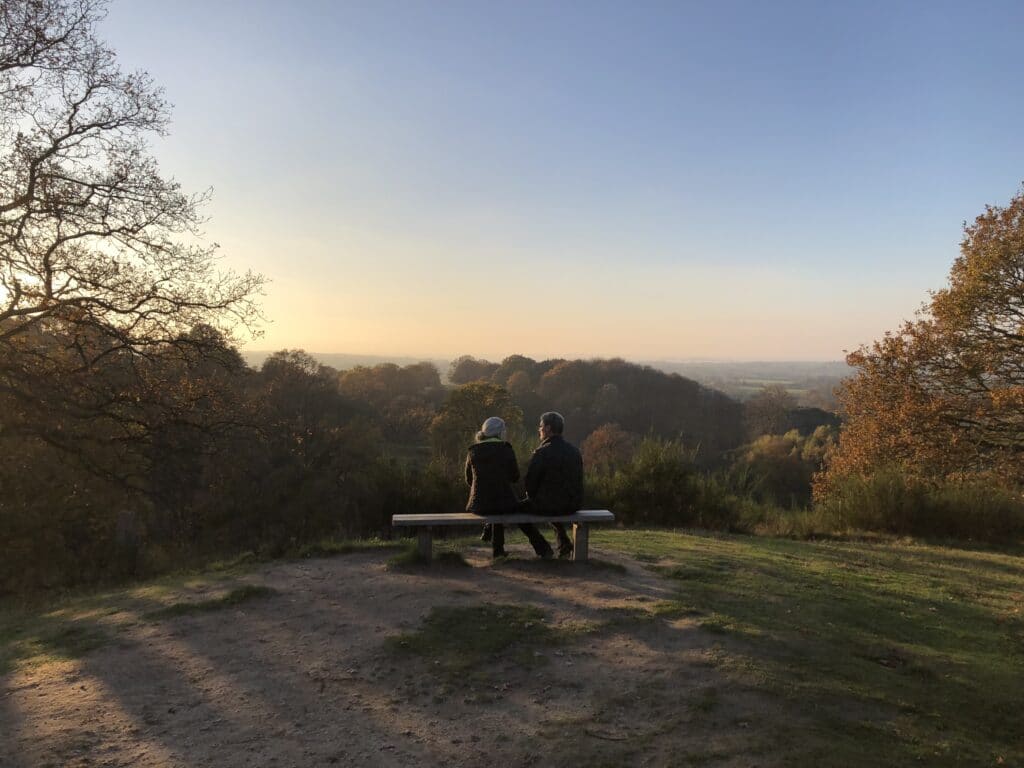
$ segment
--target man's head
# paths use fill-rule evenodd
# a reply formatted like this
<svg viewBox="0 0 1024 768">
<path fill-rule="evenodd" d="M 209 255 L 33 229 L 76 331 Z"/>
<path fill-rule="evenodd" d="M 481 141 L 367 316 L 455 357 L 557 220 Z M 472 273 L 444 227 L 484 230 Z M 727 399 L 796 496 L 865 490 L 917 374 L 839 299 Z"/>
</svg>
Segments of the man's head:
<svg viewBox="0 0 1024 768">
<path fill-rule="evenodd" d="M 557 435 L 562 435 L 564 428 L 564 419 L 562 415 L 556 412 L 550 411 L 541 415 L 538 429 L 541 439 L 544 440 Z"/>
</svg>

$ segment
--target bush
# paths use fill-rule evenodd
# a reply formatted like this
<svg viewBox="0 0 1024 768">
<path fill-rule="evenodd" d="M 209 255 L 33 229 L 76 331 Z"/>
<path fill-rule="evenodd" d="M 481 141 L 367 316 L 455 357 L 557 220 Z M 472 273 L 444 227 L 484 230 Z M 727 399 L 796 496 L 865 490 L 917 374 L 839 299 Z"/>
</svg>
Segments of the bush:
<svg viewBox="0 0 1024 768">
<path fill-rule="evenodd" d="M 882 531 L 896 534 L 985 540 L 995 542 L 1024 538 L 1024 502 L 1018 493 L 976 478 L 961 482 L 949 480 L 929 482 L 909 476 L 894 468 L 886 468 L 866 477 L 852 475 L 836 480 L 830 495 L 819 503 L 820 510 L 837 528 Z"/>
<path fill-rule="evenodd" d="M 590 472 L 587 477 L 588 503 L 613 509 L 618 521 L 626 525 L 657 525 L 727 529 L 734 529 L 739 519 L 739 500 L 721 476 L 703 474 L 695 464 L 696 451 L 686 448 L 681 442 L 650 437 L 642 440 L 632 457 L 611 474 Z"/>
</svg>

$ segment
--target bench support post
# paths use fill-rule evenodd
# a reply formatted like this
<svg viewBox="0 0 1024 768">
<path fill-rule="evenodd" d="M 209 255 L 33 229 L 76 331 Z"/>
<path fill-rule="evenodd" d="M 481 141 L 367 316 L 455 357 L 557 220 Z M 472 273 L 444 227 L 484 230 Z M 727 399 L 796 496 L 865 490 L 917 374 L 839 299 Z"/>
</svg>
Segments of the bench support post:
<svg viewBox="0 0 1024 768">
<path fill-rule="evenodd" d="M 588 559 L 589 537 L 589 523 L 573 523 L 574 550 L 574 562 L 586 562 Z"/>
<path fill-rule="evenodd" d="M 429 562 L 432 557 L 432 532 L 430 526 L 422 526 L 417 529 L 418 543 L 417 547 L 419 556 L 424 562 Z"/>
</svg>

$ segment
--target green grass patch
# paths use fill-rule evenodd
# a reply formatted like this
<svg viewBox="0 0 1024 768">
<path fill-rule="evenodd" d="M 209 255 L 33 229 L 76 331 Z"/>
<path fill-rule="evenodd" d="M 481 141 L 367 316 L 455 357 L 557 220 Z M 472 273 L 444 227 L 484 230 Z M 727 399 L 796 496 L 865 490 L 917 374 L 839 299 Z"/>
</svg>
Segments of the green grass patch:
<svg viewBox="0 0 1024 768">
<path fill-rule="evenodd" d="M 16 617 L 7 613 L 0 622 L 0 675 L 8 673 L 21 663 L 39 663 L 49 661 L 75 659 L 106 644 L 109 640 L 109 635 L 103 628 L 88 620 L 67 620 L 53 614 L 38 616 L 23 615 Z"/>
<path fill-rule="evenodd" d="M 718 690 L 713 687 L 707 687 L 700 690 L 690 697 L 689 706 L 694 711 L 706 714 L 712 712 L 718 707 L 719 701 Z"/>
<path fill-rule="evenodd" d="M 220 597 L 199 601 L 185 601 L 173 603 L 152 611 L 146 612 L 143 617 L 149 620 L 159 620 L 181 616 L 215 611 L 237 606 L 248 601 L 255 599 L 269 597 L 277 594 L 276 590 L 265 586 L 255 585 L 247 585 L 233 589 Z"/>
<path fill-rule="evenodd" d="M 270 559 L 249 550 L 224 560 L 209 562 L 200 570 L 192 566 L 145 581 L 116 587 L 94 585 L 60 593 L 35 593 L 6 598 L 0 602 L 0 675 L 9 672 L 21 665 L 43 663 L 51 660 L 77 658 L 117 637 L 120 632 L 143 619 L 156 620 L 181 615 L 219 610 L 273 594 L 270 588 L 240 585 L 236 579 Z M 410 546 L 406 541 L 325 539 L 289 552 L 290 557 L 311 557 L 382 551 Z M 186 599 L 188 595 L 212 593 L 222 595 L 209 600 Z"/>
<path fill-rule="evenodd" d="M 722 647 L 715 655 L 717 668 L 736 683 L 784 700 L 805 721 L 802 726 L 783 724 L 778 734 L 790 764 L 842 765 L 861 764 L 864 755 L 885 755 L 884 765 L 939 765 L 1024 764 L 1024 730 L 1019 726 L 1024 697 L 1018 682 L 1024 678 L 1024 559 L 1015 554 L 950 548 L 903 541 L 807 541 L 686 532 L 596 530 L 592 543 L 636 557 L 675 584 L 677 596 L 658 609 L 668 617 L 691 615 L 709 635 L 708 644 Z"/>
<path fill-rule="evenodd" d="M 467 568 L 471 566 L 467 561 L 462 553 L 457 551 L 444 551 L 438 553 L 434 559 L 439 566 L 460 567 Z"/>
<path fill-rule="evenodd" d="M 407 541 L 397 540 L 387 540 L 375 538 L 367 539 L 338 539 L 326 538 L 318 541 L 305 544 L 290 552 L 289 556 L 304 558 L 329 557 L 348 554 L 395 550 L 404 550 L 408 545 Z"/>
<path fill-rule="evenodd" d="M 650 607 L 651 613 L 655 616 L 669 620 L 686 617 L 697 616 L 701 615 L 702 611 L 680 600 L 667 600 L 653 603 Z"/>
<path fill-rule="evenodd" d="M 434 607 L 425 617 L 419 629 L 387 638 L 385 648 L 393 654 L 419 657 L 431 662 L 429 669 L 445 677 L 456 679 L 485 676 L 495 661 L 512 659 L 515 663 L 530 665 L 544 662 L 546 658 L 540 649 L 564 644 L 595 630 L 594 624 L 576 623 L 555 627 L 546 622 L 544 613 L 538 607 L 527 605 L 484 604 L 470 607 Z"/>
<path fill-rule="evenodd" d="M 415 544 L 408 545 L 402 550 L 388 559 L 386 564 L 388 569 L 403 569 L 429 565 L 429 561 L 421 556 Z"/>
<path fill-rule="evenodd" d="M 433 551 L 431 560 L 427 561 L 419 555 L 416 540 L 406 540 L 399 544 L 400 551 L 388 559 L 386 566 L 391 570 L 401 570 L 422 567 L 434 566 L 443 567 L 471 567 L 465 556 L 466 550 L 480 545 L 479 538 L 461 537 L 453 539 L 435 539 L 432 546 Z"/>
</svg>

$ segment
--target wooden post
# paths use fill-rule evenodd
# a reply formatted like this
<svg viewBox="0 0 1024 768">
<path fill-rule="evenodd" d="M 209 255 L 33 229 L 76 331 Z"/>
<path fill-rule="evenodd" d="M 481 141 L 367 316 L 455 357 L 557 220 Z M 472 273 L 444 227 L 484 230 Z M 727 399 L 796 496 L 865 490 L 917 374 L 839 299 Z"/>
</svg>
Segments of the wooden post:
<svg viewBox="0 0 1024 768">
<path fill-rule="evenodd" d="M 422 526 L 418 528 L 418 553 L 421 559 L 425 562 L 429 562 L 432 557 L 432 532 L 430 526 Z"/>
<path fill-rule="evenodd" d="M 574 548 L 574 562 L 587 562 L 588 558 L 589 532 L 589 525 L 585 522 L 573 524 Z"/>
</svg>

